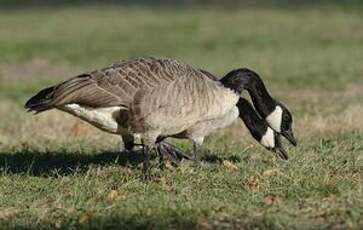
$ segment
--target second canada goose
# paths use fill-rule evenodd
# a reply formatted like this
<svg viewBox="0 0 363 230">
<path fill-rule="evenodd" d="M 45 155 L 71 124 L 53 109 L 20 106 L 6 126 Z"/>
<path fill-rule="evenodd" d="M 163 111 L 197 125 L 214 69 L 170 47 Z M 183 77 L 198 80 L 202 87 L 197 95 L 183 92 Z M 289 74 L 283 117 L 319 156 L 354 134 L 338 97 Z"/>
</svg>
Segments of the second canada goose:
<svg viewBox="0 0 363 230">
<path fill-rule="evenodd" d="M 168 59 L 141 58 L 114 64 L 106 68 L 77 76 L 57 85 L 45 89 L 41 91 L 26 103 L 26 108 L 33 111 L 40 112 L 50 109 L 55 108 L 65 111 L 83 119 L 103 130 L 112 133 L 124 133 L 124 137 L 132 139 L 135 135 L 130 135 L 130 131 L 136 134 L 138 128 L 147 128 L 146 119 L 151 117 L 145 113 L 145 109 L 156 105 L 156 100 L 144 95 L 152 94 L 161 89 L 158 96 L 160 101 L 168 101 L 163 86 L 166 90 L 175 86 L 176 99 L 183 99 L 177 103 L 181 110 L 174 111 L 176 116 L 193 115 L 197 117 L 202 116 L 201 121 L 191 121 L 182 117 L 177 121 L 184 122 L 185 128 L 190 124 L 190 128 L 176 134 L 172 129 L 160 136 L 184 136 L 188 137 L 192 134 L 199 137 L 198 142 L 204 142 L 201 133 L 207 134 L 218 127 L 223 127 L 228 124 L 238 116 L 238 110 L 235 106 L 239 97 L 238 95 L 246 83 L 245 74 L 239 77 L 235 74 L 221 83 L 210 80 L 200 71 L 196 70 L 190 66 Z M 200 129 L 212 120 L 218 125 L 210 130 Z M 213 103 L 213 99 L 220 107 L 212 110 L 203 108 L 209 103 Z M 162 119 L 155 117 L 154 122 L 161 124 L 167 123 L 167 119 Z M 196 111 L 188 109 L 183 105 L 190 105 L 199 106 Z M 166 107 L 160 103 L 155 109 L 160 112 Z M 147 106 L 139 106 L 145 103 L 145 99 L 152 99 L 151 104 L 147 102 Z M 222 115 L 226 107 L 231 109 L 227 114 Z M 225 96 L 226 101 L 221 96 L 216 96 L 219 92 Z M 262 100 L 257 100 L 258 104 L 264 106 Z M 197 97 L 199 104 L 193 102 Z M 180 84 L 186 86 L 179 88 Z M 175 115 L 169 111 L 169 115 Z M 137 127 L 138 121 L 141 126 Z M 169 104 L 171 99 L 175 99 L 169 97 Z M 233 82 L 238 83 L 233 86 Z M 139 114 L 142 110 L 143 114 Z"/>
</svg>

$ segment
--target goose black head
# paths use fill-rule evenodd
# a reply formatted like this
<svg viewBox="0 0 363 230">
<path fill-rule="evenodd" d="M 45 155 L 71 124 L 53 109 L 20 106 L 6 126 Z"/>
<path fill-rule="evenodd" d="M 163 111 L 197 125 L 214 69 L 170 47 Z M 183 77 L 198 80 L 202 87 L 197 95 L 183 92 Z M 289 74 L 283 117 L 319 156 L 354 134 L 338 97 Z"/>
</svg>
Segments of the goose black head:
<svg viewBox="0 0 363 230">
<path fill-rule="evenodd" d="M 292 127 L 293 121 L 292 115 L 286 107 L 280 103 L 277 103 L 274 110 L 265 118 L 271 128 L 275 131 L 279 133 L 287 139 L 291 144 L 295 146 L 297 145 L 297 141 L 294 135 Z"/>
<path fill-rule="evenodd" d="M 270 128 L 265 120 L 261 119 L 256 112 L 250 103 L 245 99 L 241 97 L 238 102 L 237 106 L 239 110 L 239 115 L 250 132 L 253 137 L 262 145 L 267 149 L 271 151 L 276 152 L 281 159 L 288 160 L 288 153 L 283 147 L 281 143 L 280 135 Z"/>
<path fill-rule="evenodd" d="M 258 113 L 262 118 L 266 120 L 269 126 L 276 132 L 288 139 L 290 143 L 296 146 L 297 142 L 294 136 L 292 128 L 293 121 L 292 116 L 288 109 L 281 103 L 276 100 L 270 95 L 265 86 L 260 76 L 255 72 L 247 68 L 241 68 L 239 69 L 233 70 L 221 79 L 222 84 L 226 87 L 233 89 L 238 93 L 241 93 L 243 89 L 246 89 L 249 93 L 256 109 Z"/>
<path fill-rule="evenodd" d="M 244 68 L 242 69 L 236 69 L 231 71 L 224 76 L 220 81 L 224 86 L 233 90 L 238 94 L 241 94 L 244 89 L 247 89 L 247 87 L 251 82 L 249 74 L 245 72 L 247 71 L 244 71 L 248 69 Z"/>
</svg>

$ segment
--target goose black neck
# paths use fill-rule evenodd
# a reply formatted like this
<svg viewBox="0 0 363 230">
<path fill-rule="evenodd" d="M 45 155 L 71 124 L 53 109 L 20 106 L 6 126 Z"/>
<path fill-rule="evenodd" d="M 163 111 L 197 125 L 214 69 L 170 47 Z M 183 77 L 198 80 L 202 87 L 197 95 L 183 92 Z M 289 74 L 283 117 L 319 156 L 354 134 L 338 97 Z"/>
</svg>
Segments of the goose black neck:
<svg viewBox="0 0 363 230">
<path fill-rule="evenodd" d="M 264 118 L 265 118 L 272 112 L 273 112 L 276 106 L 276 102 L 271 96 L 267 90 L 262 80 L 258 77 L 253 79 L 247 89 L 256 108 L 256 109 L 260 115 Z"/>
<path fill-rule="evenodd" d="M 240 95 L 244 88 L 248 91 L 257 110 L 260 115 L 264 118 L 268 116 L 275 108 L 277 103 L 271 96 L 267 90 L 262 80 L 259 75 L 255 72 L 251 70 L 246 68 L 237 69 L 230 72 L 224 77 L 220 80 L 224 86 L 233 90 Z"/>
<path fill-rule="evenodd" d="M 238 109 L 240 118 L 241 118 L 246 126 L 249 130 L 252 135 L 256 140 L 260 141 L 262 137 L 266 132 L 268 127 L 265 121 L 260 118 L 256 112 L 251 104 L 245 99 L 241 97 L 240 98 L 237 104 Z"/>
</svg>

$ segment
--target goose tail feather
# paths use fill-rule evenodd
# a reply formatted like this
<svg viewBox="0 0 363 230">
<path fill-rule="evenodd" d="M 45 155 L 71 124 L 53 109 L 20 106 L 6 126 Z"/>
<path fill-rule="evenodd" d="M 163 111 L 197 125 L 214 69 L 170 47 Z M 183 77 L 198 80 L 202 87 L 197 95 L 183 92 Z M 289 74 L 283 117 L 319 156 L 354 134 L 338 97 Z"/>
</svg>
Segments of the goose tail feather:
<svg viewBox="0 0 363 230">
<path fill-rule="evenodd" d="M 35 112 L 35 114 L 48 110 L 53 108 L 52 101 L 53 101 L 54 91 L 55 87 L 53 86 L 44 89 L 40 91 L 35 95 L 28 100 L 25 104 L 25 108 L 29 111 L 27 112 Z"/>
</svg>

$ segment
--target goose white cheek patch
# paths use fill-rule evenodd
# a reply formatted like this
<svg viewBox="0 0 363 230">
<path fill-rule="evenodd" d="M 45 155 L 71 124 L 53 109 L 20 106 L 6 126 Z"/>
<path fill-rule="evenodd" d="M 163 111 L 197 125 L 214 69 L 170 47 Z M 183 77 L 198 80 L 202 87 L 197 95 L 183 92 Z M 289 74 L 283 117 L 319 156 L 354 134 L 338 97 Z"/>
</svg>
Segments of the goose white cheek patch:
<svg viewBox="0 0 363 230">
<path fill-rule="evenodd" d="M 275 142 L 274 131 L 270 128 L 268 127 L 266 132 L 262 137 L 260 142 L 264 147 L 269 148 L 274 148 L 275 146 Z"/>
<path fill-rule="evenodd" d="M 266 118 L 267 123 L 268 121 L 269 126 L 277 132 L 281 132 L 282 113 L 283 112 L 281 107 L 280 106 L 276 106 L 275 110 L 268 116 Z"/>
</svg>

